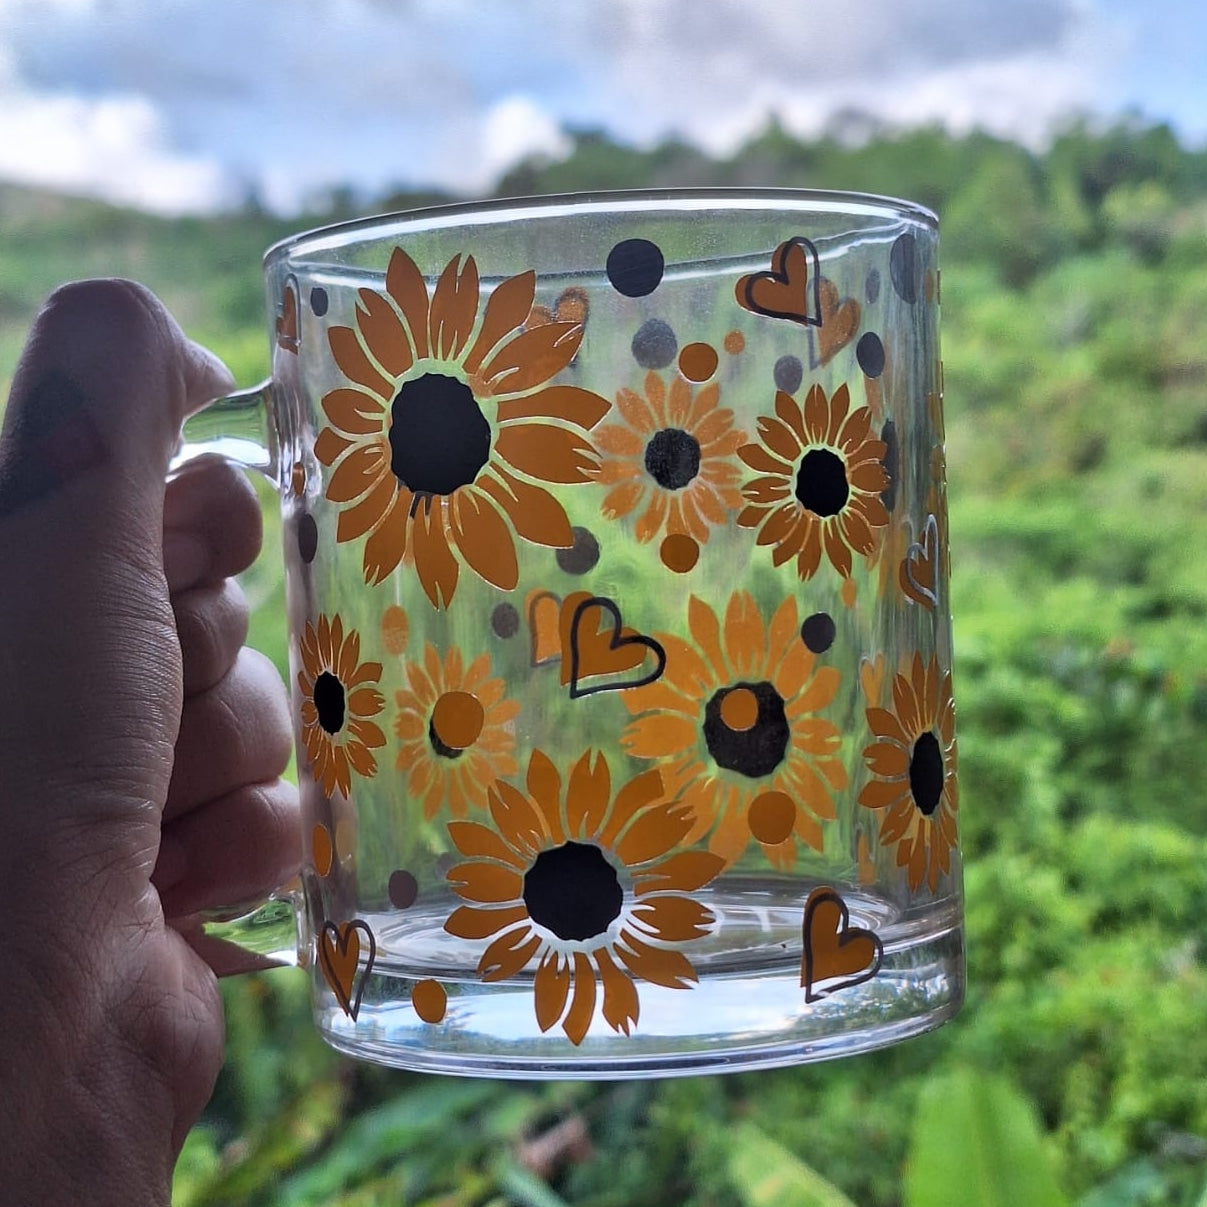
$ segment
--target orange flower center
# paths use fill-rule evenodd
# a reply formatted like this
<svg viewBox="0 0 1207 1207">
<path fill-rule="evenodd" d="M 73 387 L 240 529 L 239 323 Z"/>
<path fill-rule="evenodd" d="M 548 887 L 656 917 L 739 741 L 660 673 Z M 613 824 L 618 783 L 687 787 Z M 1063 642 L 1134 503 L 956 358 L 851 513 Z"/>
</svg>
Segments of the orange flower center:
<svg viewBox="0 0 1207 1207">
<path fill-rule="evenodd" d="M 703 732 L 708 750 L 718 765 L 752 779 L 769 775 L 784 760 L 790 738 L 790 727 L 786 716 L 783 699 L 768 681 L 756 683 L 739 683 L 716 692 L 706 705 Z"/>
<path fill-rule="evenodd" d="M 312 697 L 317 712 L 320 726 L 330 735 L 335 735 L 343 728 L 346 708 L 344 688 L 336 676 L 328 671 L 323 671 L 315 680 Z"/>
<path fill-rule="evenodd" d="M 944 760 L 938 740 L 932 732 L 926 731 L 918 737 L 914 744 L 909 767 L 909 777 L 911 793 L 918 809 L 927 817 L 931 816 L 939 804 L 944 782 Z"/>
<path fill-rule="evenodd" d="M 667 428 L 655 433 L 645 447 L 644 462 L 647 471 L 664 490 L 677 490 L 686 486 L 697 476 L 700 467 L 701 453 L 699 442 L 693 435 L 681 429 Z"/>
<path fill-rule="evenodd" d="M 388 437 L 391 450 L 391 470 L 399 481 L 415 495 L 447 495 L 473 482 L 487 462 L 490 452 L 490 427 L 468 385 L 452 376 L 436 373 L 427 373 L 404 383 L 391 405 L 391 420 Z"/>
<path fill-rule="evenodd" d="M 615 870 L 598 846 L 570 841 L 557 847 L 540 852 L 524 877 L 523 899 L 530 918 L 563 940 L 572 941 L 588 940 L 602 934 L 621 913 L 624 895 Z"/>
<path fill-rule="evenodd" d="M 831 450 L 824 448 L 812 448 L 805 455 L 798 469 L 795 494 L 801 506 L 824 518 L 839 514 L 847 504 L 850 493 L 844 460 Z"/>
</svg>

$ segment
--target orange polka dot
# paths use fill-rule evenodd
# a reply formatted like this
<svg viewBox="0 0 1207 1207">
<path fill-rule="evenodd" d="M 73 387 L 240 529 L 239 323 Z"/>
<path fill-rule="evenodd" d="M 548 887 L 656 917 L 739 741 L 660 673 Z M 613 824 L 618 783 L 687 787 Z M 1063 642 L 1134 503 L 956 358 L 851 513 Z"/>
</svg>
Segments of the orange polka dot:
<svg viewBox="0 0 1207 1207">
<path fill-rule="evenodd" d="M 349 859 L 354 853 L 356 849 L 356 823 L 354 817 L 349 815 L 340 818 L 336 823 L 334 837 L 334 849 L 337 857 L 344 860 Z"/>
<path fill-rule="evenodd" d="M 731 690 L 723 697 L 720 707 L 721 718 L 727 727 L 736 732 L 744 732 L 750 730 L 756 724 L 759 714 L 759 702 L 753 691 L 743 686 Z"/>
<path fill-rule="evenodd" d="M 409 624 L 407 616 L 403 608 L 397 605 L 391 605 L 386 608 L 381 617 L 381 631 L 383 642 L 388 652 L 393 655 L 401 655 L 405 650 L 409 634 Z"/>
<path fill-rule="evenodd" d="M 415 983 L 411 993 L 411 1002 L 415 1012 L 421 1020 L 430 1024 L 437 1024 L 444 1019 L 447 1008 L 447 992 L 436 980 L 427 979 Z"/>
<path fill-rule="evenodd" d="M 853 607 L 856 601 L 857 593 L 857 587 L 853 578 L 848 577 L 843 580 L 841 591 L 841 595 L 842 601 L 847 608 Z"/>
<path fill-rule="evenodd" d="M 570 322 L 585 323 L 589 312 L 589 302 L 587 293 L 580 287 L 568 287 L 557 297 L 554 313 L 557 320 Z"/>
<path fill-rule="evenodd" d="M 469 693 L 459 691 L 445 692 L 436 702 L 431 719 L 431 725 L 439 741 L 451 749 L 466 750 L 476 741 L 482 730 L 484 722 L 484 709 L 477 697 Z"/>
<path fill-rule="evenodd" d="M 744 351 L 746 342 L 743 333 L 735 329 L 728 332 L 724 338 L 724 347 L 726 352 L 732 355 L 737 355 Z"/>
<path fill-rule="evenodd" d="M 686 345 L 681 351 L 678 363 L 680 373 L 688 380 L 694 382 L 705 382 L 716 372 L 718 365 L 718 357 L 714 348 L 707 344 L 698 342 Z"/>
<path fill-rule="evenodd" d="M 333 861 L 333 849 L 331 836 L 329 831 L 325 825 L 319 823 L 314 826 L 311 835 L 311 846 L 313 863 L 316 870 L 320 876 L 325 877 L 329 874 Z"/>
<path fill-rule="evenodd" d="M 660 545 L 660 557 L 666 567 L 676 573 L 685 573 L 694 568 L 698 561 L 700 551 L 698 543 L 691 536 L 681 533 L 674 533 L 667 536 Z"/>
<path fill-rule="evenodd" d="M 796 804 L 785 792 L 771 791 L 758 795 L 751 804 L 748 814 L 748 826 L 753 836 L 761 843 L 767 845 L 777 845 L 788 839 L 792 833 L 796 815 Z"/>
<path fill-rule="evenodd" d="M 304 464 L 299 459 L 294 465 L 292 469 L 291 480 L 291 487 L 292 493 L 299 496 L 304 494 L 305 490 L 307 474 Z"/>
</svg>

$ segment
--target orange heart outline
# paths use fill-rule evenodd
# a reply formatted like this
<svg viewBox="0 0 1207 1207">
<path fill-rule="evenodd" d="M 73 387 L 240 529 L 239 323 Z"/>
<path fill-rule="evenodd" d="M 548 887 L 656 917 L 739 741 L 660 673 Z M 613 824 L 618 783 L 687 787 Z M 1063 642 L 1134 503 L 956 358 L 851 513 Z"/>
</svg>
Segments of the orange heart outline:
<svg viewBox="0 0 1207 1207">
<path fill-rule="evenodd" d="M 615 602 L 605 597 L 589 596 L 576 604 L 568 630 L 569 662 L 569 694 L 572 699 L 607 691 L 615 691 L 644 686 L 660 678 L 665 669 L 667 657 L 664 647 L 655 639 L 624 627 L 619 607 Z M 588 653 L 588 657 L 604 656 L 626 647 L 639 646 L 653 653 L 657 664 L 652 671 L 635 679 L 616 681 L 585 687 L 580 684 L 580 677 L 610 672 L 609 666 L 584 668 L 584 634 L 581 627 L 585 614 L 594 607 L 612 617 L 612 632 L 608 635 L 606 648 L 601 651 L 598 647 L 599 629 L 593 629 L 588 636 L 595 644 Z M 620 671 L 631 669 L 627 664 L 613 669 Z"/>
<path fill-rule="evenodd" d="M 836 285 L 826 277 L 819 281 L 820 305 L 820 315 L 816 337 L 816 352 L 811 342 L 811 368 L 817 368 L 825 365 L 854 339 L 859 330 L 862 314 L 860 303 L 853 297 L 841 298 Z"/>
<path fill-rule="evenodd" d="M 937 577 L 939 550 L 938 520 L 932 512 L 927 517 L 920 540 L 910 543 L 900 566 L 900 585 L 907 598 L 932 610 L 938 607 L 938 592 Z"/>
<path fill-rule="evenodd" d="M 811 892 L 806 903 L 802 928 L 803 946 L 801 981 L 807 1003 L 816 1002 L 829 995 L 872 979 L 879 971 L 883 958 L 883 944 L 875 932 L 850 925 L 849 909 L 836 889 L 821 885 Z"/>
<path fill-rule="evenodd" d="M 286 282 L 283 290 L 281 314 L 277 317 L 275 326 L 276 342 L 283 349 L 297 354 L 299 347 L 299 323 L 297 290 L 295 279 L 291 276 Z"/>
<path fill-rule="evenodd" d="M 748 274 L 738 280 L 735 293 L 739 306 L 754 313 L 819 327 L 823 320 L 820 293 L 819 256 L 815 245 L 804 236 L 796 236 L 780 244 L 773 253 L 770 270 Z"/>
<path fill-rule="evenodd" d="M 365 986 L 375 960 L 376 946 L 374 935 L 367 923 L 359 918 L 342 924 L 325 921 L 318 937 L 318 960 L 324 977 L 345 1013 L 355 1022 L 358 1015 Z M 357 977 L 362 945 L 361 934 L 366 938 L 367 954 L 363 972 Z"/>
</svg>

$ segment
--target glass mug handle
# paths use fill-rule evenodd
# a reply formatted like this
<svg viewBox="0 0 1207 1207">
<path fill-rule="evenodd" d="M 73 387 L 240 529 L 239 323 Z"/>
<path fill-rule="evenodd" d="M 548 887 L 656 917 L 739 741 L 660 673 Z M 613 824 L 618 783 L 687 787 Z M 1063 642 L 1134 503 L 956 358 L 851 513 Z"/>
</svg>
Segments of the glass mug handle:
<svg viewBox="0 0 1207 1207">
<path fill-rule="evenodd" d="M 279 488 L 280 440 L 271 377 L 252 387 L 216 399 L 186 419 L 178 448 L 169 465 L 169 480 L 199 458 L 215 455 L 245 470 L 257 471 Z M 309 944 L 305 942 L 303 925 L 303 893 L 299 877 L 273 892 L 265 902 L 204 912 L 199 918 L 205 951 L 217 968 L 242 972 L 283 965 L 306 966 L 310 961 Z"/>
</svg>

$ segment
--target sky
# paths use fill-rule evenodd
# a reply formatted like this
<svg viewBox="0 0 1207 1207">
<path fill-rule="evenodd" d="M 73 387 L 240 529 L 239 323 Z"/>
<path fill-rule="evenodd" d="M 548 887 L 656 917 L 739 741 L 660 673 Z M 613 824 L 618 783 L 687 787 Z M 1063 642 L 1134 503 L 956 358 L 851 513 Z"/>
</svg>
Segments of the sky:
<svg viewBox="0 0 1207 1207">
<path fill-rule="evenodd" d="M 1071 115 L 1168 121 L 1189 146 L 1207 146 L 1207 100 L 1201 74 L 1207 58 L 1207 6 L 1200 0 L 762 0 L 0 0 L 0 179 L 93 196 L 166 214 L 219 211 L 253 197 L 285 216 L 341 184 L 368 198 L 400 187 L 435 187 L 468 195 L 488 189 L 508 167 L 530 155 L 557 157 L 568 152 L 567 128 L 601 128 L 617 140 L 643 147 L 674 135 L 717 155 L 729 154 L 773 117 L 801 138 L 821 132 L 836 113 L 855 108 L 900 126 L 939 121 L 958 133 L 978 127 L 1038 147 Z"/>
</svg>

